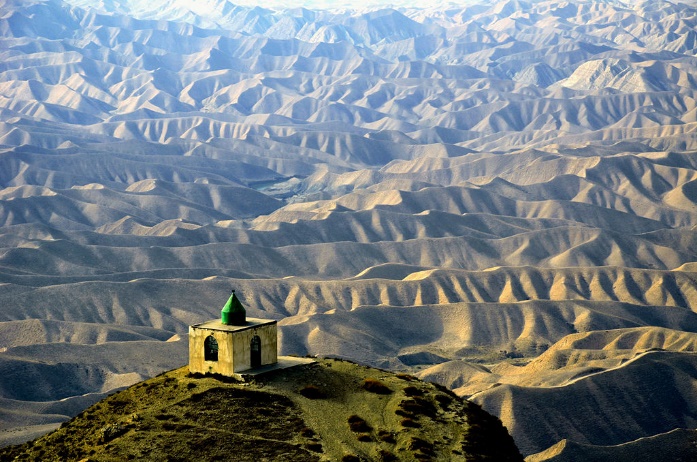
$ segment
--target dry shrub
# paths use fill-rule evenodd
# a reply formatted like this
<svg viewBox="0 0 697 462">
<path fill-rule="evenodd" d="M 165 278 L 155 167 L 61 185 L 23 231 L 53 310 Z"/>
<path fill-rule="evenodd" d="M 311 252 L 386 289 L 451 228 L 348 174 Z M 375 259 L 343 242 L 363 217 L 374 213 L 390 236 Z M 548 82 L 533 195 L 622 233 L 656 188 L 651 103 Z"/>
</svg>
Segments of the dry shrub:
<svg viewBox="0 0 697 462">
<path fill-rule="evenodd" d="M 409 413 L 416 415 L 425 415 L 430 417 L 434 417 L 437 411 L 434 405 L 428 400 L 424 398 L 420 397 L 414 397 L 410 399 L 404 400 L 399 404 L 399 408 Z"/>
<path fill-rule="evenodd" d="M 352 454 L 347 454 L 342 457 L 342 462 L 360 462 L 360 458 L 359 457 Z"/>
<path fill-rule="evenodd" d="M 407 445 L 407 449 L 414 452 L 421 452 L 426 454 L 433 455 L 433 448 L 434 450 L 433 444 L 427 441 L 417 437 L 412 437 Z"/>
<path fill-rule="evenodd" d="M 385 430 L 382 430 L 378 431 L 378 436 L 381 441 L 393 444 L 397 443 L 396 442 L 395 438 L 393 433 Z"/>
<path fill-rule="evenodd" d="M 367 434 L 361 434 L 357 437 L 358 441 L 365 442 L 372 442 L 373 440 L 371 436 Z"/>
<path fill-rule="evenodd" d="M 424 392 L 418 388 L 414 386 L 408 386 L 403 389 L 406 396 L 410 397 L 419 396 L 423 396 Z"/>
<path fill-rule="evenodd" d="M 420 428 L 421 426 L 419 423 L 410 418 L 405 418 L 401 420 L 400 424 L 404 427 L 416 428 Z"/>
<path fill-rule="evenodd" d="M 309 399 L 323 399 L 327 397 L 325 392 L 318 387 L 314 385 L 307 385 L 298 391 L 301 395 Z"/>
<path fill-rule="evenodd" d="M 366 378 L 363 383 L 362 388 L 372 393 L 381 394 L 385 395 L 392 393 L 392 390 L 388 387 L 382 382 L 376 379 L 372 378 Z"/>
<path fill-rule="evenodd" d="M 351 431 L 359 433 L 362 432 L 370 432 L 372 429 L 365 420 L 360 417 L 356 415 L 353 415 L 348 418 L 348 421 Z"/>
</svg>

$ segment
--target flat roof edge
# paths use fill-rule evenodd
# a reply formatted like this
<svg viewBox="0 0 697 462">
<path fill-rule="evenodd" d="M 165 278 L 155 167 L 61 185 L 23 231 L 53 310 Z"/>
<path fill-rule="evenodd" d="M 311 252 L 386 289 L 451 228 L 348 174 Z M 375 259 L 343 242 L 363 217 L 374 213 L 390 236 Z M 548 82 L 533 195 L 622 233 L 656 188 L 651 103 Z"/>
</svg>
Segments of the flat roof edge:
<svg viewBox="0 0 697 462">
<path fill-rule="evenodd" d="M 215 319 L 207 321 L 203 323 L 196 324 L 189 326 L 193 328 L 222 331 L 229 332 L 234 332 L 270 325 L 277 324 L 278 320 L 274 320 L 259 318 L 249 318 L 248 316 L 246 325 L 225 325 L 220 322 L 220 319 Z"/>
</svg>

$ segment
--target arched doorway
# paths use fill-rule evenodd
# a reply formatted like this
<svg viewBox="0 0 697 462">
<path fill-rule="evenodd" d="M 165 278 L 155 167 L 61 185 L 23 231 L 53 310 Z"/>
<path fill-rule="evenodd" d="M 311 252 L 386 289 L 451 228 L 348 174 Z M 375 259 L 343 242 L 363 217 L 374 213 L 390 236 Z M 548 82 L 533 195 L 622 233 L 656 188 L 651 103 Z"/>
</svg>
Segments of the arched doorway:
<svg viewBox="0 0 697 462">
<path fill-rule="evenodd" d="M 261 340 L 259 336 L 255 335 L 251 340 L 250 347 L 251 352 L 250 365 L 252 368 L 261 366 Z"/>
<path fill-rule="evenodd" d="M 215 338 L 210 334 L 204 341 L 204 361 L 218 361 L 218 344 Z"/>
</svg>

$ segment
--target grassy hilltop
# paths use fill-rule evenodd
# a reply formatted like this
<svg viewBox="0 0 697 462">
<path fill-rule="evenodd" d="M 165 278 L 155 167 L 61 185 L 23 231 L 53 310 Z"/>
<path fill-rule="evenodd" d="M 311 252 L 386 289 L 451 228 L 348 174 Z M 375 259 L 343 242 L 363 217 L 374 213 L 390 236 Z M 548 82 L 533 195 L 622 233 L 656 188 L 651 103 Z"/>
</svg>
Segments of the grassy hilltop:
<svg viewBox="0 0 697 462">
<path fill-rule="evenodd" d="M 81 413 L 54 432 L 32 442 L 0 450 L 0 460 L 63 460 L 108 461 L 137 460 L 178 461 L 198 460 L 275 461 L 361 461 L 467 460 L 522 461 L 522 457 L 502 423 L 474 404 L 457 397 L 443 388 L 408 376 L 361 366 L 347 361 L 323 359 L 313 364 L 280 371 L 249 383 L 234 382 L 211 377 L 192 377 L 185 367 L 171 371 L 112 395 Z"/>
</svg>

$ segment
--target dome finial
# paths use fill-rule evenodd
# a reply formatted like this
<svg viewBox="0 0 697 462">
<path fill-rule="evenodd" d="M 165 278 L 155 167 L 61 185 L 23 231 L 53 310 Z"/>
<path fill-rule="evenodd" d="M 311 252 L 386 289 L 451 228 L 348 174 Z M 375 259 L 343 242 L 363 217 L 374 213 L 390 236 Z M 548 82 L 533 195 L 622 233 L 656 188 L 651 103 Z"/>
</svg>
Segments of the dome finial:
<svg viewBox="0 0 697 462">
<path fill-rule="evenodd" d="M 225 325 L 246 325 L 246 311 L 245 309 L 237 297 L 233 288 L 231 294 L 227 302 L 221 312 L 221 323 Z"/>
</svg>

